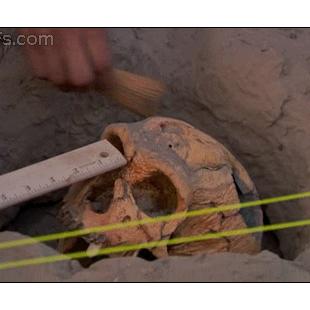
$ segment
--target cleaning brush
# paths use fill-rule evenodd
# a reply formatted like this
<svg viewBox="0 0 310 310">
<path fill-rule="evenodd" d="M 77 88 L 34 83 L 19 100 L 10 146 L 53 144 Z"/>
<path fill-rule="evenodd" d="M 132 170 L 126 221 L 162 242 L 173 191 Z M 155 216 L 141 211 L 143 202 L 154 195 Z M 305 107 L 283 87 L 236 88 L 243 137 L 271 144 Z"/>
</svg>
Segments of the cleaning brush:
<svg viewBox="0 0 310 310">
<path fill-rule="evenodd" d="M 112 68 L 104 78 L 104 87 L 96 87 L 105 96 L 121 104 L 132 111 L 143 116 L 148 116 L 155 115 L 159 107 L 159 101 L 165 91 L 165 86 L 162 82 L 146 77 L 135 74 L 123 70 Z"/>
</svg>

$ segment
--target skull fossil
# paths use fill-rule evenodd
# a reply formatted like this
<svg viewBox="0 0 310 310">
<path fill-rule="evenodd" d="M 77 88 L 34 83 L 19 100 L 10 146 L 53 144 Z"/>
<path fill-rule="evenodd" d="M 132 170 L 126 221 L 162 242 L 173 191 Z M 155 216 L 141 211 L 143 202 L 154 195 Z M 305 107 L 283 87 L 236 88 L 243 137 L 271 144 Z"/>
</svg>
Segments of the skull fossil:
<svg viewBox="0 0 310 310">
<path fill-rule="evenodd" d="M 74 185 L 70 189 L 64 200 L 61 216 L 63 221 L 69 228 L 90 227 L 141 219 L 183 211 L 207 208 L 258 199 L 254 185 L 244 168 L 226 148 L 211 137 L 182 121 L 170 118 L 152 117 L 142 121 L 130 124 L 122 123 L 109 125 L 103 133 L 102 137 L 108 140 L 124 154 L 128 162 L 125 167 Z M 233 210 L 166 222 L 148 224 L 98 233 L 85 237 L 87 242 L 103 247 L 125 244 L 132 244 L 220 231 L 238 229 L 262 224 L 262 213 L 260 207 Z M 236 236 L 154 248 L 150 250 L 155 257 L 170 255 L 190 255 L 198 253 L 206 253 L 230 251 L 235 252 L 255 253 L 260 250 L 260 234 Z M 134 252 L 120 254 L 134 255 Z"/>
</svg>

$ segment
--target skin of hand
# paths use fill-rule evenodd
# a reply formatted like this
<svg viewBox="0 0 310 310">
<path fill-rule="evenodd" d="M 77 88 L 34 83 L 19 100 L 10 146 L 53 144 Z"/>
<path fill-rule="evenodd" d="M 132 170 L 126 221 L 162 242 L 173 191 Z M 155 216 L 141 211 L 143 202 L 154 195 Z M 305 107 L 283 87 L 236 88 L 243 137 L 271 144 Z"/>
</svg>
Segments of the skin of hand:
<svg viewBox="0 0 310 310">
<path fill-rule="evenodd" d="M 96 83 L 97 79 L 101 79 L 104 74 L 109 71 L 110 63 L 110 56 L 107 44 L 105 30 L 101 28 L 19 28 L 18 33 L 25 36 L 25 42 L 24 49 L 35 75 L 40 78 L 49 80 L 55 84 L 61 86 L 86 87 Z M 32 45 L 27 43 L 27 37 L 32 36 L 37 37 L 41 35 L 52 35 L 52 44 L 41 44 Z"/>
</svg>

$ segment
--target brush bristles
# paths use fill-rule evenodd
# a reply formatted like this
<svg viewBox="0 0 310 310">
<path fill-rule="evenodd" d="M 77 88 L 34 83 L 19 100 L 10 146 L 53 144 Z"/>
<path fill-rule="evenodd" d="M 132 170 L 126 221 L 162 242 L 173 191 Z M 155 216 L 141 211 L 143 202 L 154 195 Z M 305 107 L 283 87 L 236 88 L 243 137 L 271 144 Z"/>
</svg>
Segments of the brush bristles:
<svg viewBox="0 0 310 310">
<path fill-rule="evenodd" d="M 123 105 L 129 109 L 141 115 L 146 116 L 154 115 L 158 109 L 159 105 L 159 100 L 163 94 L 165 90 L 164 84 L 158 81 L 145 77 L 121 70 L 117 69 L 112 69 L 112 80 L 109 84 L 109 87 L 104 91 L 104 95 L 105 95 Z"/>
</svg>

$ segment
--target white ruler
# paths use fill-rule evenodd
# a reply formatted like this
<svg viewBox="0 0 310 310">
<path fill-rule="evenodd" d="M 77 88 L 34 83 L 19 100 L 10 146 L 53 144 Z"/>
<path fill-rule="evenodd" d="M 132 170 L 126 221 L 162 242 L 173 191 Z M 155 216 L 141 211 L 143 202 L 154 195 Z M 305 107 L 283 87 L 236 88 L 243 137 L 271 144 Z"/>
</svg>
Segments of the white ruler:
<svg viewBox="0 0 310 310">
<path fill-rule="evenodd" d="M 0 176 L 0 210 L 18 203 L 23 202 L 50 192 L 70 185 L 76 182 L 81 181 L 118 168 L 126 164 L 126 160 L 120 152 L 111 144 L 106 140 L 102 140 L 97 142 L 69 152 L 38 163 L 26 167 Z"/>
</svg>

